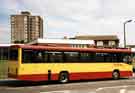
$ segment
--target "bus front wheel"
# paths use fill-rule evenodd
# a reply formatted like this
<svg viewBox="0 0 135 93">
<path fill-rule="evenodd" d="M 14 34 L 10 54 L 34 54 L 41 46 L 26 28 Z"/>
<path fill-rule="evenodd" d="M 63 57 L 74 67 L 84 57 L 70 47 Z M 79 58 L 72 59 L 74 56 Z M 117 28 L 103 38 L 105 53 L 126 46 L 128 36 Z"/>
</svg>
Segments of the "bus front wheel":
<svg viewBox="0 0 135 93">
<path fill-rule="evenodd" d="M 59 82 L 62 83 L 67 83 L 69 80 L 69 76 L 67 72 L 61 72 L 59 75 Z"/>
<path fill-rule="evenodd" d="M 120 77 L 119 71 L 114 71 L 112 74 L 112 76 L 114 80 L 118 80 Z"/>
</svg>

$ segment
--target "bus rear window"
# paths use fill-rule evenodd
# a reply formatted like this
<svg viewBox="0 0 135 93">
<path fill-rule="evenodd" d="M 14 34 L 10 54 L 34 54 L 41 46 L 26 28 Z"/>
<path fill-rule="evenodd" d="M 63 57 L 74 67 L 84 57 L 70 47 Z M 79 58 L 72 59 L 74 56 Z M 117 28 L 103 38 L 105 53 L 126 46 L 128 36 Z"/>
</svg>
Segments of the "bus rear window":
<svg viewBox="0 0 135 93">
<path fill-rule="evenodd" d="M 16 60 L 14 61 L 18 60 L 18 50 L 16 49 L 10 49 L 10 60 Z"/>
</svg>

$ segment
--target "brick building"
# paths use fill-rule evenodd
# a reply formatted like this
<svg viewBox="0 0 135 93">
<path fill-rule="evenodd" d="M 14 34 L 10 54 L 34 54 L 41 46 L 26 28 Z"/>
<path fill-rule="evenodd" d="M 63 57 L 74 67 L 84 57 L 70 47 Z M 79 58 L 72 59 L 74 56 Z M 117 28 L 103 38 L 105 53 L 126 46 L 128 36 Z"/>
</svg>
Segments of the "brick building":
<svg viewBox="0 0 135 93">
<path fill-rule="evenodd" d="M 98 47 L 104 47 L 111 48 L 115 48 L 119 47 L 119 40 L 117 36 L 115 35 L 79 35 L 81 36 L 76 36 L 73 38 L 70 39 L 86 40 L 94 40 L 95 46 Z"/>
</svg>

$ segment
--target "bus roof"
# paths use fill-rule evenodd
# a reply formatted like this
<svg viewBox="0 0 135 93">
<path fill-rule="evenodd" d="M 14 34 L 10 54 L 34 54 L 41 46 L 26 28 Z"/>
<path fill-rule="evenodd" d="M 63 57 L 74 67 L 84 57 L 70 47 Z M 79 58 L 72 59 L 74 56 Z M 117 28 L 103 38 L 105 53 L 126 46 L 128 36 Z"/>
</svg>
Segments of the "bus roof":
<svg viewBox="0 0 135 93">
<path fill-rule="evenodd" d="M 0 47 L 9 47 L 13 45 L 25 45 L 23 44 L 0 44 Z"/>
<path fill-rule="evenodd" d="M 67 39 L 42 39 L 40 38 L 36 40 L 29 43 L 27 44 L 49 44 L 47 43 L 51 44 L 49 43 L 54 44 L 90 44 L 94 45 L 94 41 L 92 40 L 81 40 Z"/>
<path fill-rule="evenodd" d="M 12 45 L 10 44 L 0 44 L 0 47 L 10 47 Z"/>
<path fill-rule="evenodd" d="M 56 51 L 66 51 L 66 52 L 70 51 L 74 52 L 72 51 L 85 52 L 96 52 L 99 53 L 97 52 L 102 53 L 100 52 L 105 53 L 131 53 L 131 50 L 129 49 L 116 49 L 102 48 L 80 48 L 66 47 L 55 47 L 45 46 L 41 46 L 37 45 L 39 46 L 35 45 L 14 45 L 10 47 L 13 48 L 21 48 L 26 49 L 41 50 Z"/>
</svg>

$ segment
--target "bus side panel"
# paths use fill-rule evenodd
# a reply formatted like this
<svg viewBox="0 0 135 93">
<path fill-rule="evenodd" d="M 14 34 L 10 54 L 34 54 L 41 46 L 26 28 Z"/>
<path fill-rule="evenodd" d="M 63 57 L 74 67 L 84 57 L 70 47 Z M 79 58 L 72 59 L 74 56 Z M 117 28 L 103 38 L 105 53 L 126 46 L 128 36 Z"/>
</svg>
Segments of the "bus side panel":
<svg viewBox="0 0 135 93">
<path fill-rule="evenodd" d="M 36 74 L 30 75 L 26 74 L 28 75 L 19 75 L 18 78 L 19 80 L 32 81 L 45 81 L 46 80 L 47 82 L 48 78 L 48 74 Z"/>
<path fill-rule="evenodd" d="M 132 66 L 129 65 L 124 63 L 66 63 L 64 64 L 56 64 L 54 65 L 52 70 L 54 70 L 54 73 L 59 73 L 61 71 L 65 71 L 69 72 L 69 79 L 72 80 L 88 79 L 101 79 L 112 78 L 112 74 L 114 70 L 119 70 L 120 76 L 121 77 L 128 77 L 132 76 Z"/>
<path fill-rule="evenodd" d="M 70 73 L 69 75 L 69 79 L 72 80 L 81 80 L 96 79 L 103 79 L 112 78 L 112 72 L 82 72 L 78 73 Z M 32 75 L 20 75 L 16 78 L 20 80 L 37 81 L 45 81 L 43 80 L 48 81 L 48 74 L 34 74 Z M 125 77 L 132 76 L 132 72 L 127 71 L 123 72 L 125 71 L 121 72 L 123 71 L 119 72 L 121 73 L 121 77 Z M 59 74 L 58 73 L 54 74 L 55 73 L 51 74 L 51 79 L 49 80 L 58 80 Z"/>
<path fill-rule="evenodd" d="M 18 79 L 22 80 L 33 81 L 41 81 L 48 80 L 48 70 L 51 69 L 51 67 L 50 69 L 51 64 L 35 63 L 27 63 L 25 64 L 21 64 L 21 65 L 19 70 Z"/>
<path fill-rule="evenodd" d="M 18 73 L 19 65 L 17 61 L 12 61 L 8 62 L 8 77 L 11 78 L 15 78 L 16 79 L 18 75 Z"/>
<path fill-rule="evenodd" d="M 67 71 L 69 74 L 69 79 L 72 80 L 90 79 L 99 79 L 112 78 L 112 74 L 115 69 L 118 69 L 120 72 L 120 76 L 123 77 L 127 77 L 132 76 L 132 71 L 130 67 L 130 66 L 120 63 L 121 64 L 113 63 L 53 63 L 43 64 L 45 63 L 39 64 L 35 63 L 37 64 L 32 63 L 34 64 L 22 64 L 19 70 L 19 72 L 18 79 L 25 80 L 37 81 L 48 80 L 58 80 L 60 72 L 65 71 Z M 49 75 L 49 70 L 50 72 L 50 78 Z"/>
<path fill-rule="evenodd" d="M 112 72 L 82 72 L 78 73 L 71 73 L 70 76 L 70 80 L 77 80 L 84 79 L 82 80 L 87 79 L 85 80 L 90 79 L 100 79 L 111 78 L 112 76 Z"/>
<path fill-rule="evenodd" d="M 131 77 L 133 75 L 132 71 L 120 71 L 120 77 Z"/>
<path fill-rule="evenodd" d="M 114 71 L 115 70 L 119 70 L 120 76 L 122 78 L 127 77 L 131 77 L 133 73 L 133 69 L 132 71 L 133 66 L 125 63 L 114 63 L 113 66 Z"/>
<path fill-rule="evenodd" d="M 95 79 L 105 79 L 112 78 L 112 72 L 85 72 L 87 73 L 83 72 L 79 72 L 81 73 L 71 73 L 70 76 L 70 80 L 80 80 L 83 79 L 81 80 Z M 120 71 L 120 77 L 128 77 L 132 76 L 132 72 L 130 71 Z"/>
<path fill-rule="evenodd" d="M 30 81 L 48 81 L 49 80 L 48 75 L 49 74 L 36 74 L 30 75 L 32 74 L 28 74 L 24 75 L 18 75 L 17 79 L 21 80 Z M 50 81 L 51 80 L 58 80 L 58 74 L 53 74 L 52 73 Z"/>
</svg>

